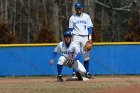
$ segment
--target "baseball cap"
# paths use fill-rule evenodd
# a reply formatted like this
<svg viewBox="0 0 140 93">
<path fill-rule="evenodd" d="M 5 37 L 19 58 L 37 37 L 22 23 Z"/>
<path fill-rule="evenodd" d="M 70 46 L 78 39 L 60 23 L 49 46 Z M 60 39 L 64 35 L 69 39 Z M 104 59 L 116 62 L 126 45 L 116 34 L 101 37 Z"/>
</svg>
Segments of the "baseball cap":
<svg viewBox="0 0 140 93">
<path fill-rule="evenodd" d="M 80 4 L 78 1 L 75 5 L 75 9 L 79 9 L 82 8 L 81 2 Z"/>
<path fill-rule="evenodd" d="M 71 32 L 70 31 L 66 31 L 65 33 L 64 31 L 64 37 L 68 36 L 72 36 Z"/>
</svg>

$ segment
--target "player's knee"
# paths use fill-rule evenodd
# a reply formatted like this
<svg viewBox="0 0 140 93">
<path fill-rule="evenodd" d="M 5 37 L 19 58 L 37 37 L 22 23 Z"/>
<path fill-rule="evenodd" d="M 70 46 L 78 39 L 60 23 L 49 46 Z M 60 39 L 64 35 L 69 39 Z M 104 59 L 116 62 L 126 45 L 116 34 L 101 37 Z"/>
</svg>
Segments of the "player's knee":
<svg viewBox="0 0 140 93">
<path fill-rule="evenodd" d="M 58 63 L 56 64 L 62 65 L 63 65 L 63 64 L 66 59 L 64 56 L 62 56 L 58 59 Z"/>
<path fill-rule="evenodd" d="M 86 73 L 86 69 L 84 68 L 82 69 L 80 69 L 80 73 L 84 73 L 82 74 Z"/>
</svg>

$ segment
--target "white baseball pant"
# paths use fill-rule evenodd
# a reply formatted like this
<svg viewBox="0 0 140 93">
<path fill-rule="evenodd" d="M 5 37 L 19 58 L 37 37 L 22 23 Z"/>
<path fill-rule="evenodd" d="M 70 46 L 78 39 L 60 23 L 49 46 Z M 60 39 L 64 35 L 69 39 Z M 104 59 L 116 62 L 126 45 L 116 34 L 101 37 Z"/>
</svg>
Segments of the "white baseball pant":
<svg viewBox="0 0 140 93">
<path fill-rule="evenodd" d="M 80 49 L 81 49 L 82 53 L 82 54 L 84 61 L 88 61 L 90 59 L 89 56 L 90 51 L 84 51 L 83 48 L 86 43 L 88 40 L 88 35 L 73 35 L 73 42 L 77 43 L 78 44 Z"/>
<path fill-rule="evenodd" d="M 79 60 L 76 60 L 72 67 L 73 68 L 80 73 L 84 74 L 85 72 L 86 74 L 86 70 L 85 67 L 81 64 Z M 64 56 L 60 56 L 59 60 L 58 58 L 58 63 L 56 64 L 62 65 L 63 65 L 63 64 L 66 59 Z"/>
</svg>

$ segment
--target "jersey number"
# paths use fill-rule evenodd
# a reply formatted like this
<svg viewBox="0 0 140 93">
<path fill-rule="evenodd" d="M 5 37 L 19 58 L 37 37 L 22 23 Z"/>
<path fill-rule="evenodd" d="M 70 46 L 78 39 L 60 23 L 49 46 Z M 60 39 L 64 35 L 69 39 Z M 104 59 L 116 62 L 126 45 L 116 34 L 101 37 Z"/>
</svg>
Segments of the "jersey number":
<svg viewBox="0 0 140 93">
<path fill-rule="evenodd" d="M 84 25 L 84 29 L 86 30 L 86 25 Z"/>
</svg>

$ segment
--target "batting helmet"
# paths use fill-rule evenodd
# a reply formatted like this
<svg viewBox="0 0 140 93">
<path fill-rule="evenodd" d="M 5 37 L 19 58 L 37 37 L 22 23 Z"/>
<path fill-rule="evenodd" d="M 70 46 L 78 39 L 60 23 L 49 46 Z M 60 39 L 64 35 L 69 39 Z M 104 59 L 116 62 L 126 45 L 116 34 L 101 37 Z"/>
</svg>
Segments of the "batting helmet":
<svg viewBox="0 0 140 93">
<path fill-rule="evenodd" d="M 82 7 L 81 3 L 77 2 L 75 5 L 75 9 L 81 9 Z"/>
<path fill-rule="evenodd" d="M 64 37 L 68 36 L 72 36 L 71 32 L 70 31 L 66 31 L 65 33 L 64 31 Z"/>
</svg>

